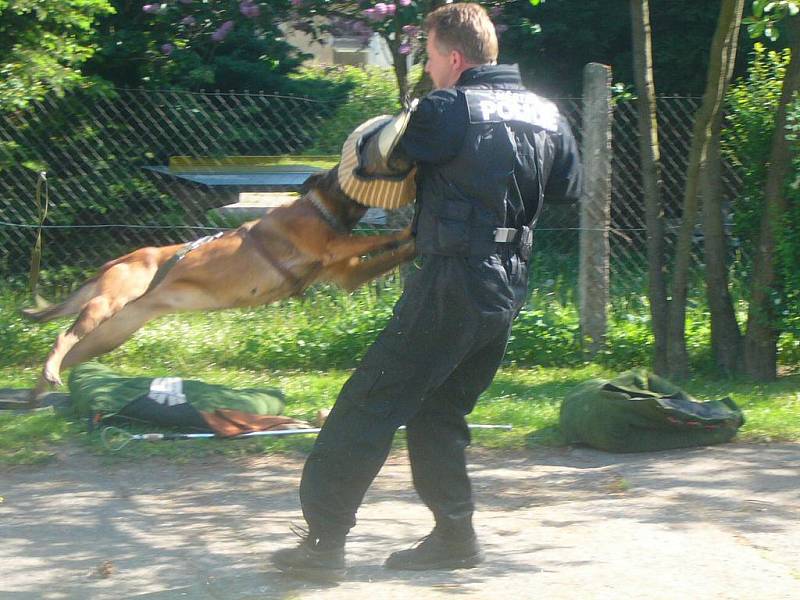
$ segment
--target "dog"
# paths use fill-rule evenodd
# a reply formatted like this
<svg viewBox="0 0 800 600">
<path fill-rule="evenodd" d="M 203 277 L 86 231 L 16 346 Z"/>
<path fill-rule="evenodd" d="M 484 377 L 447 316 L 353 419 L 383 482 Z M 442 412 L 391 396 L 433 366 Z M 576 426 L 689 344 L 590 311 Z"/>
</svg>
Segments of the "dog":
<svg viewBox="0 0 800 600">
<path fill-rule="evenodd" d="M 329 171 L 312 175 L 303 186 L 300 197 L 290 204 L 273 209 L 259 220 L 248 222 L 203 244 L 145 247 L 106 263 L 97 273 L 60 304 L 22 311 L 25 317 L 41 323 L 77 313 L 76 321 L 58 336 L 29 399 L 32 405 L 51 386 L 61 385 L 60 371 L 117 348 L 148 321 L 165 314 L 179 311 L 224 309 L 264 305 L 302 293 L 310 285 L 317 282 L 331 282 L 349 291 L 411 259 L 415 251 L 410 228 L 390 234 L 368 236 L 352 235 L 352 230 L 368 208 L 347 197 L 340 187 L 335 167 Z"/>
</svg>

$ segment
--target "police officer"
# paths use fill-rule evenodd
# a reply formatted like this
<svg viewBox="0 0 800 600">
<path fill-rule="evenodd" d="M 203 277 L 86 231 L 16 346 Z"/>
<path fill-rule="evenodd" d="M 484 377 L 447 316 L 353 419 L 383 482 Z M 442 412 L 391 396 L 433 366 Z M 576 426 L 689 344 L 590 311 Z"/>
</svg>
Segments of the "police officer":
<svg viewBox="0 0 800 600">
<path fill-rule="evenodd" d="M 429 14 L 425 22 L 428 60 L 425 68 L 436 89 L 420 101 L 388 162 L 417 164 L 417 204 L 414 222 L 419 268 L 409 278 L 392 318 L 343 388 L 307 460 L 300 487 L 301 504 L 309 529 L 299 546 L 275 551 L 272 562 L 280 569 L 307 576 L 338 578 L 345 570 L 344 543 L 366 491 L 386 459 L 396 430 L 405 423 L 414 487 L 433 514 L 436 527 L 416 547 L 391 554 L 385 564 L 386 568 L 415 570 L 471 568 L 483 560 L 472 522 L 474 506 L 464 459 L 470 436 L 465 417 L 491 382 L 505 352 L 513 320 L 526 298 L 532 229 L 544 201 L 576 201 L 581 190 L 581 170 L 577 147 L 568 125 L 554 105 L 524 89 L 516 66 L 495 65 L 498 49 L 494 27 L 484 9 L 476 3 L 447 4 Z M 375 155 L 367 142 L 363 156 Z"/>
</svg>

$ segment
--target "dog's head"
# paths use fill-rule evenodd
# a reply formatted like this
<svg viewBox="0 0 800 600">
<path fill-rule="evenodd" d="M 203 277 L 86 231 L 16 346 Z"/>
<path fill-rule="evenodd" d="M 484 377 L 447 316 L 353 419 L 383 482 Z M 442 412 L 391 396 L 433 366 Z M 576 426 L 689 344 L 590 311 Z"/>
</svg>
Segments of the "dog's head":
<svg viewBox="0 0 800 600">
<path fill-rule="evenodd" d="M 324 198 L 328 206 L 347 229 L 352 229 L 367 211 L 367 207 L 355 201 L 346 195 L 340 186 L 337 173 L 338 165 L 329 170 L 312 174 L 304 183 L 301 188 L 301 194 L 305 195 L 313 189 Z"/>
</svg>

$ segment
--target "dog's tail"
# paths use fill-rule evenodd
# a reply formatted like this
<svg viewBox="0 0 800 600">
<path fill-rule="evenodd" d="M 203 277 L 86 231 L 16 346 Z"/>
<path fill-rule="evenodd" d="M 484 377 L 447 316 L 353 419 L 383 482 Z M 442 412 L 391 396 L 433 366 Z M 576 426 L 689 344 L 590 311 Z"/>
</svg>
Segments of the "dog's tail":
<svg viewBox="0 0 800 600">
<path fill-rule="evenodd" d="M 29 308 L 25 308 L 21 310 L 21 315 L 30 320 L 38 322 L 46 322 L 56 317 L 56 313 L 60 310 L 62 304 L 52 305 L 46 302 L 42 305 L 37 297 L 37 306 Z"/>
<path fill-rule="evenodd" d="M 32 321 L 44 323 L 60 317 L 78 313 L 86 302 L 94 295 L 96 282 L 107 270 L 121 261 L 123 257 L 108 262 L 101 267 L 97 274 L 86 281 L 74 292 L 62 302 L 52 305 L 37 295 L 35 307 L 26 308 L 21 310 L 22 316 Z"/>
<path fill-rule="evenodd" d="M 51 305 L 37 296 L 35 307 L 26 308 L 21 310 L 22 316 L 32 321 L 44 323 L 60 317 L 78 313 L 82 307 L 94 294 L 95 284 L 99 276 L 95 276 L 88 280 L 79 288 L 69 296 L 61 303 Z"/>
<path fill-rule="evenodd" d="M 21 312 L 23 316 L 31 320 L 38 321 L 45 317 L 43 315 L 53 308 L 53 305 L 37 294 L 35 297 L 35 307 L 22 309 Z"/>
</svg>

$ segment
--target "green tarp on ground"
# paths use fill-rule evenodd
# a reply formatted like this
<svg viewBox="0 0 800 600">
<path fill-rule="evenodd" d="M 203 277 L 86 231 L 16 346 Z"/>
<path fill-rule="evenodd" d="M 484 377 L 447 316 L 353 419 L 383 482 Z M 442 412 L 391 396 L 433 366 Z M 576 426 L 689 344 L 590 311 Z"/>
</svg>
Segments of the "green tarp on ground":
<svg viewBox="0 0 800 600">
<path fill-rule="evenodd" d="M 581 384 L 564 399 L 560 412 L 560 428 L 568 443 L 580 443 L 611 452 L 645 452 L 715 444 L 730 441 L 744 421 L 743 413 L 730 398 L 705 402 L 698 401 L 670 382 L 644 370 L 631 370 L 612 380 L 594 379 Z"/>
<path fill-rule="evenodd" d="M 176 378 L 131 377 L 119 375 L 100 363 L 87 363 L 76 367 L 71 371 L 68 383 L 73 407 L 79 417 L 92 417 L 95 421 L 114 416 L 168 426 L 218 430 L 212 424 L 220 414 L 252 415 L 257 416 L 280 415 L 284 407 L 284 395 L 280 390 L 272 388 L 237 389 L 196 380 Z"/>
</svg>

